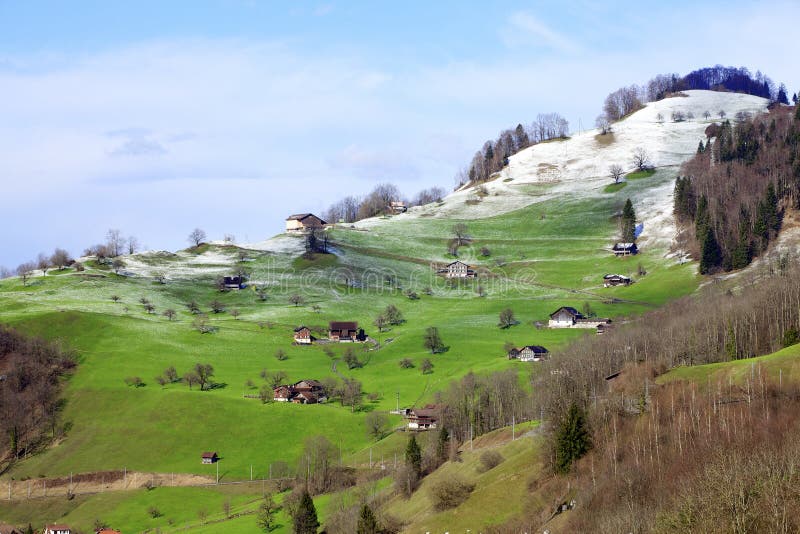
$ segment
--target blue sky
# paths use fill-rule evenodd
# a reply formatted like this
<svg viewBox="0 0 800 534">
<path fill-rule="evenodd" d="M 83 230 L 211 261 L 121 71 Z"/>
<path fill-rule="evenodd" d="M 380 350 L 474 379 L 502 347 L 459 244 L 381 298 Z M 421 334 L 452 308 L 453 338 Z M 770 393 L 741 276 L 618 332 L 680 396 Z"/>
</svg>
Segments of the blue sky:
<svg viewBox="0 0 800 534">
<path fill-rule="evenodd" d="M 567 117 L 573 130 L 592 125 L 606 94 L 622 85 L 642 83 L 657 73 L 684 72 L 717 63 L 759 69 L 794 92 L 800 89 L 799 62 L 793 25 L 800 17 L 797 2 L 491 2 L 327 2 L 293 3 L 248 1 L 0 2 L 0 265 L 12 267 L 60 245 L 74 254 L 102 240 L 108 228 L 118 228 L 153 249 L 184 248 L 188 231 L 199 225 L 215 240 L 232 233 L 241 242 L 262 240 L 280 231 L 287 213 L 319 210 L 346 194 L 363 194 L 379 181 L 394 181 L 407 196 L 432 185 L 451 187 L 456 172 L 483 142 L 505 128 L 532 121 L 538 113 L 556 111 Z"/>
</svg>

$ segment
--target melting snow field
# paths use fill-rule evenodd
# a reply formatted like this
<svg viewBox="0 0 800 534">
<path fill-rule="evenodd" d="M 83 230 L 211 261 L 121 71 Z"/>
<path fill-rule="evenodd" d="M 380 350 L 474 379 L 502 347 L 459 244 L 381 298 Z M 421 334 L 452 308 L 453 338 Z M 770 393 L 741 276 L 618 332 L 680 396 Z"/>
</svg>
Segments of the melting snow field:
<svg viewBox="0 0 800 534">
<path fill-rule="evenodd" d="M 530 147 L 510 157 L 509 164 L 491 181 L 483 184 L 489 194 L 479 199 L 475 187 L 459 190 L 447 196 L 442 203 L 412 208 L 394 219 L 426 217 L 466 219 L 477 219 L 505 213 L 560 196 L 575 198 L 608 197 L 603 188 L 610 183 L 608 166 L 619 163 L 627 172 L 633 170 L 632 156 L 635 149 L 642 147 L 648 152 L 651 164 L 660 168 L 680 165 L 695 153 L 699 142 L 704 139 L 707 125 L 720 120 L 719 112 L 724 110 L 726 118 L 733 119 L 738 112 L 763 113 L 769 102 L 765 99 L 749 95 L 706 91 L 685 91 L 686 96 L 678 96 L 647 104 L 644 108 L 613 125 L 613 139 L 598 135 L 598 130 L 593 129 L 576 133 L 566 140 L 546 142 Z M 227 274 L 236 260 L 236 251 L 216 248 L 199 255 L 181 252 L 150 251 L 126 257 L 125 273 L 140 276 L 154 276 L 157 272 L 166 271 L 169 278 Z M 670 247 L 676 234 L 672 213 L 672 181 L 661 181 L 633 195 L 638 217 L 645 225 L 640 240 L 643 245 Z M 261 242 L 236 245 L 240 248 L 296 257 L 303 252 L 303 240 L 293 236 L 279 235 Z M 387 223 L 384 218 L 376 217 L 355 223 L 356 228 L 374 228 Z M 681 122 L 672 122 L 673 111 L 694 117 Z M 706 111 L 712 114 L 707 120 L 704 115 Z"/>
<path fill-rule="evenodd" d="M 619 164 L 627 171 L 633 170 L 632 156 L 635 148 L 642 147 L 649 153 L 651 164 L 657 167 L 678 166 L 695 154 L 700 141 L 704 139 L 707 125 L 720 120 L 718 113 L 724 110 L 726 118 L 733 120 L 738 112 L 759 113 L 766 111 L 768 100 L 750 95 L 693 90 L 683 93 L 689 96 L 678 96 L 651 103 L 613 126 L 613 142 L 598 137 L 599 130 L 594 129 L 577 133 L 567 140 L 542 143 L 521 151 L 510 158 L 509 165 L 493 180 L 484 184 L 489 194 L 478 202 L 475 188 L 462 189 L 449 195 L 441 206 L 430 205 L 416 208 L 396 217 L 430 217 L 475 219 L 497 215 L 562 195 L 571 195 L 575 198 L 599 197 L 604 195 L 603 188 L 610 183 L 608 168 L 612 164 Z M 672 213 L 672 183 L 666 183 L 646 190 L 635 197 L 638 218 L 645 222 L 642 243 L 669 247 L 674 237 L 675 229 Z M 695 116 L 682 122 L 672 122 L 673 111 Z M 357 227 L 371 227 L 383 223 L 377 218 L 358 222 Z M 524 189 L 533 183 L 544 187 L 534 195 Z M 712 116 L 707 119 L 703 116 L 707 110 Z"/>
</svg>

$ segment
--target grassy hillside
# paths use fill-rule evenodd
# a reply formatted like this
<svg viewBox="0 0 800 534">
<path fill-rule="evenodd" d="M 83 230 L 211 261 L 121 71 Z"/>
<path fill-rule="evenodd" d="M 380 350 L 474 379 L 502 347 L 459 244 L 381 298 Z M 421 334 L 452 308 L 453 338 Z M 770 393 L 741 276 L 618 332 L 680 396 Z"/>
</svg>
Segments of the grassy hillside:
<svg viewBox="0 0 800 534">
<path fill-rule="evenodd" d="M 450 261 L 446 253 L 454 220 L 395 218 L 361 231 L 339 228 L 330 233 L 335 254 L 314 261 L 300 260 L 294 251 L 250 252 L 244 265 L 251 270 L 253 284 L 267 287 L 268 300 L 260 301 L 251 287 L 238 292 L 219 293 L 213 286 L 214 277 L 239 266 L 236 247 L 207 245 L 178 254 L 139 255 L 130 262 L 166 272 L 169 283 L 160 284 L 145 276 L 119 276 L 98 263 L 83 273 L 68 272 L 33 278 L 26 287 L 16 278 L 0 282 L 0 320 L 30 333 L 61 339 L 80 353 L 80 366 L 67 387 L 64 417 L 71 429 L 56 447 L 15 466 L 11 476 L 48 476 L 125 467 L 145 471 L 206 473 L 209 468 L 198 463 L 199 452 L 210 448 L 223 455 L 221 475 L 229 480 L 249 477 L 251 463 L 259 474 L 267 471 L 272 461 L 295 461 L 306 435 L 324 434 L 333 437 L 346 454 L 362 450 L 370 443 L 363 428 L 364 415 L 336 405 L 312 406 L 264 405 L 242 396 L 257 393 L 260 370 L 285 371 L 291 381 L 337 374 L 362 380 L 365 392 L 379 394 L 378 400 L 366 403 L 366 410 L 394 408 L 398 392 L 402 406 L 424 403 L 437 389 L 470 371 L 480 372 L 511 367 L 524 372 L 526 365 L 506 360 L 502 348 L 505 342 L 561 347 L 584 332 L 533 328 L 533 321 L 546 322 L 548 314 L 561 305 L 581 306 L 588 301 L 599 315 L 618 317 L 637 313 L 693 290 L 697 283 L 691 265 L 676 265 L 663 258 L 664 250 L 647 250 L 636 258 L 616 259 L 607 251 L 617 227 L 612 217 L 626 197 L 611 197 L 598 200 L 551 199 L 500 216 L 467 221 L 472 243 L 460 249 L 459 257 L 486 270 L 480 279 L 452 287 L 430 269 L 429 263 Z M 345 347 L 335 346 L 333 359 L 316 347 L 292 347 L 291 329 L 300 324 L 324 327 L 329 320 L 358 320 L 383 346 L 358 355 L 366 365 L 349 371 L 339 358 Z M 214 365 L 217 388 L 204 393 L 177 383 L 159 387 L 153 379 L 171 364 L 183 375 L 197 361 Z M 428 355 L 422 345 L 423 330 L 437 325 L 448 351 L 432 357 L 435 372 L 423 376 L 417 368 L 399 369 L 398 361 L 409 357 L 417 364 Z M 602 289 L 601 276 L 609 271 L 634 275 L 640 262 L 649 273 L 629 288 Z M 407 322 L 379 334 L 370 323 L 390 303 L 401 309 Z M 193 317 L 184 305 L 194 298 L 218 331 L 203 335 L 191 328 Z M 520 324 L 505 330 L 497 328 L 498 313 L 506 307 L 512 307 Z M 129 376 L 141 376 L 146 386 L 132 389 L 123 382 Z M 216 298 L 225 304 L 227 312 L 210 314 L 209 303 Z M 671 179 L 665 174 L 634 182 L 645 191 L 648 181 Z M 155 306 L 155 314 L 148 314 L 138 300 L 144 297 Z M 160 315 L 167 307 L 179 312 L 174 322 Z M 305 298 L 302 306 L 288 304 L 292 293 Z M 409 301 L 402 292 L 411 287 L 421 298 Z M 285 362 L 273 357 L 278 348 L 288 353 Z M 484 246 L 490 249 L 489 257 L 480 257 L 477 251 Z M 238 321 L 228 312 L 239 309 Z"/>
<path fill-rule="evenodd" d="M 787 382 L 800 380 L 800 345 L 792 345 L 774 353 L 762 356 L 719 363 L 675 368 L 658 377 L 658 383 L 664 384 L 675 381 L 684 380 L 694 382 L 701 386 L 708 384 L 729 383 L 740 384 L 758 368 L 760 373 L 764 373 L 774 381 L 786 380 Z"/>
<path fill-rule="evenodd" d="M 532 431 L 512 441 L 510 427 L 484 436 L 476 441 L 472 448 L 468 445 L 463 448 L 459 461 L 446 463 L 425 479 L 413 495 L 407 499 L 397 495 L 386 505 L 386 512 L 409 522 L 403 532 L 463 532 L 469 530 L 477 532 L 488 526 L 504 523 L 526 509 L 543 504 L 532 503 L 527 484 L 541 473 L 542 465 L 539 440 Z M 438 484 L 452 479 L 454 476 L 475 486 L 468 499 L 457 507 L 442 511 L 435 508 L 430 490 Z M 487 451 L 493 451 L 502 455 L 502 463 L 486 472 L 482 466 L 480 458 Z"/>
</svg>

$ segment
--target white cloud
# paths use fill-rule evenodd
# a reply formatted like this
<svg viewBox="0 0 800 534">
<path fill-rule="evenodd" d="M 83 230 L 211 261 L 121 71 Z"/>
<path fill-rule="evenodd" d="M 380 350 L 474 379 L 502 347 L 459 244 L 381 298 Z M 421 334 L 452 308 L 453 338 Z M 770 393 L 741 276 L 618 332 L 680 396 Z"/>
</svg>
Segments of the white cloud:
<svg viewBox="0 0 800 534">
<path fill-rule="evenodd" d="M 548 48 L 558 52 L 569 54 L 575 54 L 582 51 L 582 47 L 574 40 L 548 26 L 530 12 L 520 11 L 512 14 L 508 20 L 508 26 L 502 33 L 503 41 L 510 47 L 530 46 Z"/>
</svg>

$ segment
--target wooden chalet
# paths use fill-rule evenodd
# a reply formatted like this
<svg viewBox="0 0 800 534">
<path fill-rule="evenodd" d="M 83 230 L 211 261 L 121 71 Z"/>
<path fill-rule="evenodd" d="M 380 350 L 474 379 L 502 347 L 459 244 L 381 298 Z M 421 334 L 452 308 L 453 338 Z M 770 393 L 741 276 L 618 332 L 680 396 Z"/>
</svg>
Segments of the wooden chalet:
<svg viewBox="0 0 800 534">
<path fill-rule="evenodd" d="M 508 359 L 515 359 L 521 361 L 531 361 L 535 362 L 545 360 L 549 352 L 547 349 L 541 346 L 533 345 L 529 345 L 519 348 L 514 348 L 508 352 Z"/>
<path fill-rule="evenodd" d="M 407 428 L 411 430 L 423 431 L 426 430 L 436 429 L 439 417 L 439 408 L 435 405 L 427 405 L 423 408 L 410 410 L 407 416 Z"/>
<path fill-rule="evenodd" d="M 203 464 L 211 464 L 216 463 L 219 459 L 219 455 L 215 452 L 203 452 L 201 456 L 201 460 Z"/>
<path fill-rule="evenodd" d="M 315 215 L 310 213 L 303 213 L 291 215 L 286 219 L 286 232 L 301 232 L 316 229 L 323 229 L 328 223 Z"/>
<path fill-rule="evenodd" d="M 225 276 L 223 279 L 223 286 L 224 290 L 239 290 L 245 288 L 244 278 L 240 276 Z"/>
<path fill-rule="evenodd" d="M 274 394 L 273 399 L 277 402 L 290 402 L 298 404 L 309 404 L 324 403 L 327 399 L 322 383 L 316 380 L 308 379 L 289 385 L 280 385 L 273 389 Z"/>
<path fill-rule="evenodd" d="M 440 274 L 444 274 L 446 278 L 473 278 L 477 276 L 477 271 L 471 266 L 461 261 L 457 260 L 445 266 L 444 268 L 437 271 Z"/>
<path fill-rule="evenodd" d="M 273 389 L 273 400 L 277 402 L 289 402 L 294 392 L 291 386 L 287 385 L 279 385 Z"/>
<path fill-rule="evenodd" d="M 597 329 L 602 325 L 607 325 L 611 323 L 611 320 L 607 318 L 586 318 L 583 314 L 572 307 L 564 306 L 552 313 L 548 325 L 551 328 L 593 328 Z"/>
<path fill-rule="evenodd" d="M 294 329 L 294 343 L 301 345 L 307 345 L 312 344 L 315 339 L 311 334 L 310 328 L 304 326 L 300 326 Z"/>
<path fill-rule="evenodd" d="M 550 318 L 548 326 L 552 328 L 562 328 L 571 327 L 575 325 L 578 319 L 583 318 L 583 314 L 573 307 L 564 306 L 550 314 Z"/>
<path fill-rule="evenodd" d="M 634 255 L 638 254 L 638 248 L 636 243 L 615 243 L 612 248 L 612 252 L 618 257 Z"/>
<path fill-rule="evenodd" d="M 43 534 L 71 534 L 71 530 L 70 527 L 64 524 L 53 524 L 49 525 L 45 525 L 43 532 Z"/>
<path fill-rule="evenodd" d="M 398 214 L 406 212 L 408 208 L 405 202 L 401 201 L 391 201 L 388 207 L 389 212 L 393 214 Z"/>
<path fill-rule="evenodd" d="M 632 282 L 631 278 L 623 275 L 617 274 L 606 274 L 603 278 L 603 284 L 605 288 L 619 286 L 629 286 Z"/>
<path fill-rule="evenodd" d="M 366 336 L 363 329 L 359 328 L 357 322 L 337 321 L 331 321 L 329 324 L 329 332 L 328 336 L 331 341 L 338 342 L 362 342 L 366 340 Z"/>
</svg>

